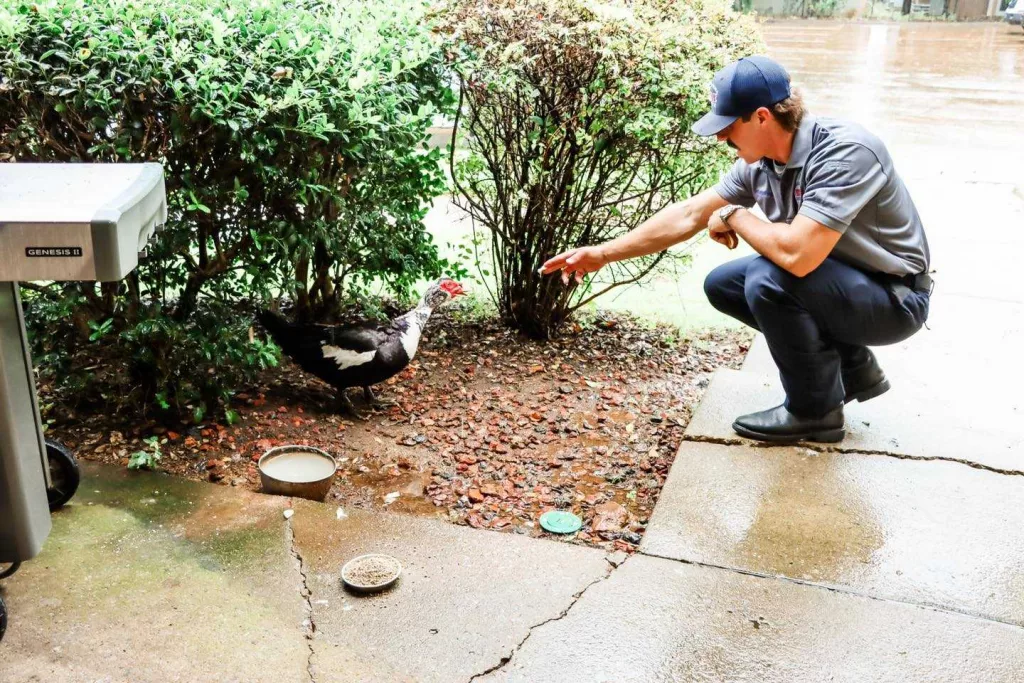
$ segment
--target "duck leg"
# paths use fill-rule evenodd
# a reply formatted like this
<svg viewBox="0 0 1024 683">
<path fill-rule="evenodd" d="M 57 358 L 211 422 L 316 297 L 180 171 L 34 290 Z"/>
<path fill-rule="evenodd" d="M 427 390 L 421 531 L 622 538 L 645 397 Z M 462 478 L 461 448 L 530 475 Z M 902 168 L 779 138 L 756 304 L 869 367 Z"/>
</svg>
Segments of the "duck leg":
<svg viewBox="0 0 1024 683">
<path fill-rule="evenodd" d="M 362 415 L 361 415 L 354 405 L 344 389 L 337 389 L 337 406 L 338 412 L 352 416 L 356 419 L 365 421 L 367 419 Z"/>
<path fill-rule="evenodd" d="M 367 404 L 377 407 L 391 407 L 397 405 L 394 401 L 380 401 L 375 395 L 371 387 L 366 385 L 363 389 L 364 397 Z"/>
</svg>

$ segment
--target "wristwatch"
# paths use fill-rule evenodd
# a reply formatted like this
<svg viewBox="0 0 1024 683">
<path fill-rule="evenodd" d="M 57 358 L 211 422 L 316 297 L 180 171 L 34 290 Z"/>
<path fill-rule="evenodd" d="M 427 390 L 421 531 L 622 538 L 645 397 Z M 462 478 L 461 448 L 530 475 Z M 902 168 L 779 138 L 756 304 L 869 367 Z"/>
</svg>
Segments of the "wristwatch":
<svg viewBox="0 0 1024 683">
<path fill-rule="evenodd" d="M 745 208 L 739 205 L 729 205 L 724 207 L 719 210 L 718 215 L 723 224 L 728 225 L 728 220 L 737 210 Z"/>
</svg>

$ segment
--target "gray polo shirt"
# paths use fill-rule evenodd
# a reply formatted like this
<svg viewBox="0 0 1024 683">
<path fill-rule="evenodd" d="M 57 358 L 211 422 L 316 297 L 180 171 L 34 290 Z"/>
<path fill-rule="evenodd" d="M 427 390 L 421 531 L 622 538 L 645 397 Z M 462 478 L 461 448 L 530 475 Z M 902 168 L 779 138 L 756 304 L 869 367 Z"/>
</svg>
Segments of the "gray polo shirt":
<svg viewBox="0 0 1024 683">
<path fill-rule="evenodd" d="M 805 116 L 796 134 L 789 163 L 778 170 L 769 158 L 751 165 L 739 160 L 713 189 L 726 200 L 749 208 L 756 203 L 771 222 L 790 223 L 800 214 L 843 234 L 830 255 L 865 271 L 899 275 L 927 272 L 930 262 L 930 252 L 920 217 L 904 184 L 895 171 L 891 157 L 881 140 L 857 124 L 837 119 Z"/>
</svg>

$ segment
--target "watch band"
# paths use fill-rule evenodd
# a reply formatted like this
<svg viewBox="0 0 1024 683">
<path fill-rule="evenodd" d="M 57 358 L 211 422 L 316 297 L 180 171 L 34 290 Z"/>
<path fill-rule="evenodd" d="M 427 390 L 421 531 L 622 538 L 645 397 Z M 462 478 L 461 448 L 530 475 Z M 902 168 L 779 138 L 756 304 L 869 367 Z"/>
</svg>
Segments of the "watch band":
<svg viewBox="0 0 1024 683">
<path fill-rule="evenodd" d="M 728 220 L 735 212 L 744 207 L 737 205 L 733 204 L 725 207 L 719 210 L 719 217 L 724 224 L 728 226 Z"/>
</svg>

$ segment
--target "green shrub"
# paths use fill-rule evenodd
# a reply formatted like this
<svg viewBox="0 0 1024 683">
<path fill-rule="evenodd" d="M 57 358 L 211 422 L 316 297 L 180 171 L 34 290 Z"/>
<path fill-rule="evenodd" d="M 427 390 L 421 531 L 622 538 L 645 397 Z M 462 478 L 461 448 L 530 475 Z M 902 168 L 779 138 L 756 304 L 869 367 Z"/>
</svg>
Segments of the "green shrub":
<svg viewBox="0 0 1024 683">
<path fill-rule="evenodd" d="M 341 3 L 318 0 L 112 0 L 108 2 L 53 0 L 25 3 L 6 0 L 0 12 L 0 158 L 17 161 L 162 162 L 170 201 L 168 225 L 137 270 L 120 284 L 48 286 L 34 298 L 36 351 L 57 362 L 91 346 L 109 346 L 134 383 L 111 393 L 134 396 L 129 406 L 192 407 L 230 390 L 230 382 L 265 363 L 264 348 L 253 353 L 241 304 L 289 293 L 301 318 L 328 318 L 346 298 L 378 281 L 401 295 L 419 278 L 437 276 L 445 267 L 422 223 L 428 202 L 445 188 L 438 151 L 426 149 L 427 129 L 435 114 L 449 112 L 453 103 L 440 51 L 419 0 L 369 0 Z M 62 310 L 69 320 L 60 348 L 41 340 L 51 332 L 40 324 Z M 208 377 L 196 378 L 196 363 L 214 368 Z"/>
<path fill-rule="evenodd" d="M 448 54 L 460 79 L 460 104 L 456 137 L 466 154 L 451 157 L 459 205 L 489 231 L 497 281 L 496 304 L 506 322 L 539 338 L 549 336 L 574 310 L 613 287 L 641 280 L 669 257 L 664 253 L 607 268 L 609 279 L 595 286 L 564 288 L 557 278 L 539 276 L 536 271 L 544 260 L 564 250 L 611 239 L 635 227 L 665 205 L 687 197 L 712 183 L 727 160 L 727 153 L 690 133 L 691 124 L 708 109 L 708 87 L 713 73 L 733 58 L 756 51 L 759 44 L 752 23 L 716 1 L 639 0 L 597 3 L 584 0 L 453 0 L 440 11 L 441 29 L 449 39 Z"/>
<path fill-rule="evenodd" d="M 194 313 L 182 322 L 163 314 L 158 307 L 150 307 L 131 324 L 117 330 L 113 317 L 102 321 L 86 320 L 81 300 L 66 289 L 63 297 L 33 291 L 26 292 L 26 319 L 31 334 L 34 360 L 41 380 L 50 389 L 49 404 L 89 412 L 101 411 L 145 413 L 148 408 L 199 423 L 212 416 L 219 418 L 237 387 L 255 382 L 261 369 L 278 365 L 278 349 L 257 336 L 250 339 L 251 313 L 213 300 L 202 300 Z M 224 415 L 230 423 L 233 414 L 229 411 Z M 78 329 L 84 319 L 86 330 Z"/>
</svg>

